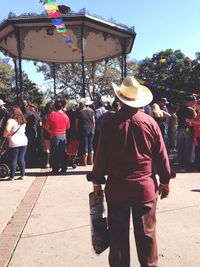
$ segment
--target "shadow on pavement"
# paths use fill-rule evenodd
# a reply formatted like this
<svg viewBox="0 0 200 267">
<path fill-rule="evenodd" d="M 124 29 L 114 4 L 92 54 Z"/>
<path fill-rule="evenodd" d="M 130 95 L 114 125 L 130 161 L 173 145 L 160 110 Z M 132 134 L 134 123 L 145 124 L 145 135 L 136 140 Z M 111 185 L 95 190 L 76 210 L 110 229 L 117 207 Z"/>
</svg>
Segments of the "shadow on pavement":
<svg viewBox="0 0 200 267">
<path fill-rule="evenodd" d="M 0 178 L 0 182 L 10 181 L 8 178 L 8 177 L 4 178 Z"/>
<path fill-rule="evenodd" d="M 48 173 L 44 172 L 30 172 L 26 173 L 26 175 L 27 177 L 32 176 L 30 177 L 34 176 L 38 177 L 48 175 Z"/>
<path fill-rule="evenodd" d="M 86 175 L 91 171 L 67 171 L 66 174 L 69 175 L 84 175 L 85 174 Z"/>
</svg>

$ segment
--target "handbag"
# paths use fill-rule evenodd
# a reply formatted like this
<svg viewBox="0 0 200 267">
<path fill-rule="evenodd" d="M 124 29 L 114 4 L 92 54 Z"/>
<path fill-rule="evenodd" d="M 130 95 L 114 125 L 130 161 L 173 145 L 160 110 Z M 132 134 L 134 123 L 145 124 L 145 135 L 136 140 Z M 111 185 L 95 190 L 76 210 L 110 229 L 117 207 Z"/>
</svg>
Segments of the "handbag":
<svg viewBox="0 0 200 267">
<path fill-rule="evenodd" d="M 106 250 L 109 246 L 109 234 L 107 222 L 107 218 L 105 217 L 104 216 L 104 196 L 100 197 L 96 196 L 94 192 L 91 192 L 89 195 L 90 214 L 91 230 L 92 245 L 96 254 L 99 254 Z"/>
</svg>

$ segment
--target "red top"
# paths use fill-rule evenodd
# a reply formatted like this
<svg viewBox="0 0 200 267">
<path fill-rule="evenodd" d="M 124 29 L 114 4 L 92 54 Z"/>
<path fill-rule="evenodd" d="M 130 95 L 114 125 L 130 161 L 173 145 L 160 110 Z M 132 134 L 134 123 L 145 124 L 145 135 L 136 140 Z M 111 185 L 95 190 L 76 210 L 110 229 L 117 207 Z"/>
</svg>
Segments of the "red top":
<svg viewBox="0 0 200 267">
<path fill-rule="evenodd" d="M 66 134 L 66 132 L 70 127 L 70 123 L 69 118 L 64 112 L 54 111 L 51 113 L 50 113 L 45 124 L 45 128 L 50 134 L 50 136 L 51 138 L 57 136 L 57 135 Z"/>
<path fill-rule="evenodd" d="M 196 137 L 200 137 L 200 125 L 194 125 L 196 124 L 193 125 L 194 129 L 194 136 Z M 197 113 L 197 117 L 196 115 L 195 120 L 200 121 L 200 111 L 196 111 Z"/>
<path fill-rule="evenodd" d="M 141 111 L 124 105 L 121 110 L 109 117 L 109 118 L 104 124 L 101 131 L 96 153 L 92 176 L 93 181 L 100 184 L 103 176 L 108 175 L 106 186 L 106 196 L 107 200 L 120 202 L 127 201 L 140 201 L 145 202 L 153 199 L 157 197 L 158 188 L 155 176 L 155 171 L 159 175 L 161 183 L 165 184 L 169 183 L 171 175 L 169 160 L 160 129 L 158 125 L 153 118 Z"/>
</svg>

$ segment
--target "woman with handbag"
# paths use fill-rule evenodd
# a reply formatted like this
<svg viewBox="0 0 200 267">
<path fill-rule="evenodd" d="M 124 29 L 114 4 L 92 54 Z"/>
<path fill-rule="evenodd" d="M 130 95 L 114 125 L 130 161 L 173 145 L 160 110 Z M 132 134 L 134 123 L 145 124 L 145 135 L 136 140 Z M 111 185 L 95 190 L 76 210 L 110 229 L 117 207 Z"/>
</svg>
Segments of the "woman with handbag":
<svg viewBox="0 0 200 267">
<path fill-rule="evenodd" d="M 10 169 L 10 175 L 9 180 L 14 180 L 16 170 L 16 166 L 18 162 L 20 174 L 19 180 L 20 178 L 22 181 L 25 175 L 25 155 L 28 141 L 26 135 L 25 136 L 26 121 L 24 116 L 21 110 L 18 106 L 12 106 L 10 109 L 9 119 L 8 120 L 4 131 L 3 136 L 8 138 L 9 142 L 8 147 L 9 147 Z"/>
</svg>

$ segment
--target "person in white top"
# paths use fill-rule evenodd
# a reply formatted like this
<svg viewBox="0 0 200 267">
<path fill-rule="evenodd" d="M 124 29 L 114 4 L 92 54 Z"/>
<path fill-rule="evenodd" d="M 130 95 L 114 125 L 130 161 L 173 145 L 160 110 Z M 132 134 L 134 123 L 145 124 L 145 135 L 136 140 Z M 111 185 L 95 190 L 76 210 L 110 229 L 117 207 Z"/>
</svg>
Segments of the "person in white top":
<svg viewBox="0 0 200 267">
<path fill-rule="evenodd" d="M 20 175 L 19 179 L 23 180 L 23 179 L 25 175 L 25 155 L 28 141 L 26 135 L 25 136 L 26 121 L 24 116 L 21 110 L 18 106 L 13 106 L 10 108 L 10 112 L 9 114 L 10 118 L 8 120 L 4 131 L 3 136 L 8 138 L 9 140 L 9 147 L 10 169 L 10 176 L 9 180 L 14 180 L 16 170 L 16 166 L 18 162 L 21 177 Z"/>
</svg>

